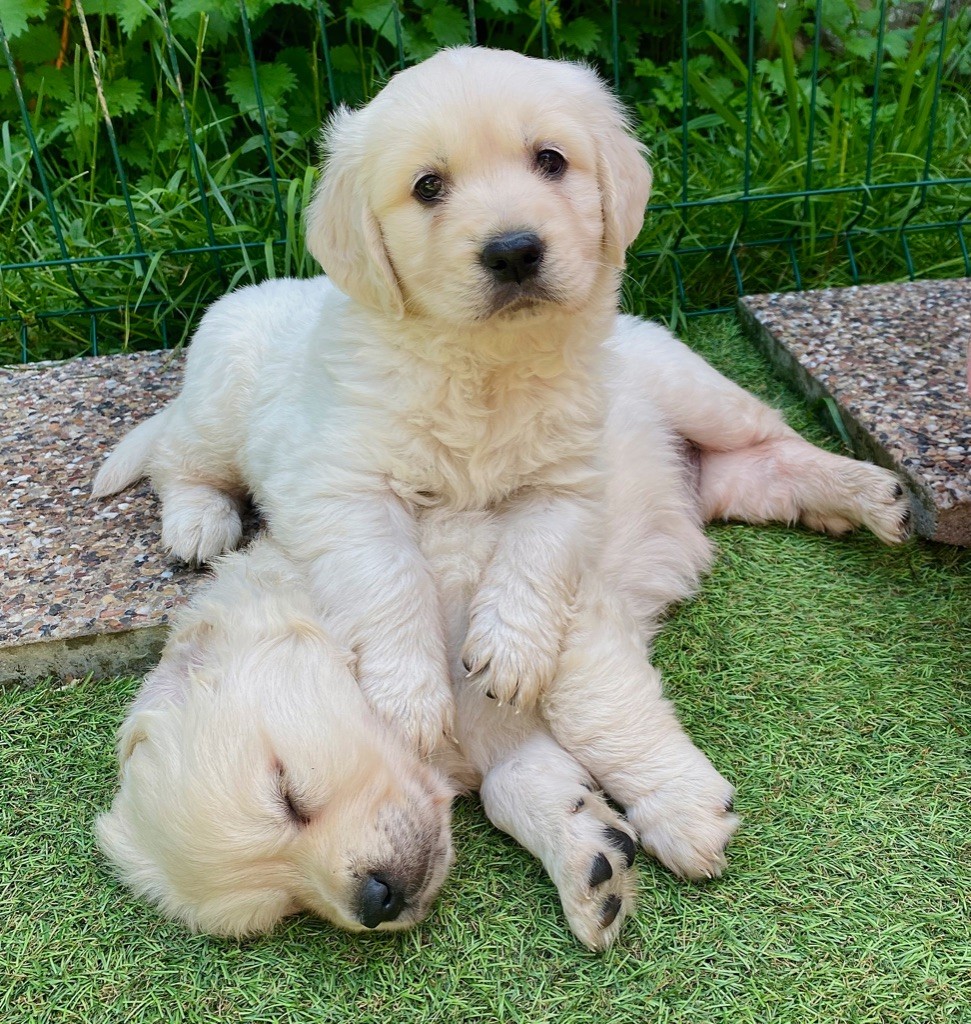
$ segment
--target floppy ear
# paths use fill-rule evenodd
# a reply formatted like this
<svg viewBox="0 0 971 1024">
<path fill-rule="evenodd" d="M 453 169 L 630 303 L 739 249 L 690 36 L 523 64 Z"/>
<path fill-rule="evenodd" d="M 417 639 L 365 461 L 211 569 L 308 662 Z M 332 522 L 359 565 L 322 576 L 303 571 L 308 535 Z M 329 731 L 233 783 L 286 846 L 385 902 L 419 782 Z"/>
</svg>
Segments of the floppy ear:
<svg viewBox="0 0 971 1024">
<path fill-rule="evenodd" d="M 598 175 L 602 198 L 605 256 L 609 263 L 623 268 L 626 249 L 633 243 L 641 229 L 652 182 L 652 173 L 647 161 L 647 149 L 632 135 L 620 105 L 614 97 L 610 95 L 608 116 L 602 118 L 597 136 L 598 150 Z"/>
<path fill-rule="evenodd" d="M 307 210 L 306 244 L 308 249 L 337 287 L 363 305 L 381 310 L 400 319 L 404 311 L 402 295 L 384 245 L 379 223 L 368 205 L 364 184 L 363 122 L 367 111 L 353 112 L 341 106 L 332 116 L 324 129 L 322 142 L 325 160 L 322 176 Z"/>
</svg>

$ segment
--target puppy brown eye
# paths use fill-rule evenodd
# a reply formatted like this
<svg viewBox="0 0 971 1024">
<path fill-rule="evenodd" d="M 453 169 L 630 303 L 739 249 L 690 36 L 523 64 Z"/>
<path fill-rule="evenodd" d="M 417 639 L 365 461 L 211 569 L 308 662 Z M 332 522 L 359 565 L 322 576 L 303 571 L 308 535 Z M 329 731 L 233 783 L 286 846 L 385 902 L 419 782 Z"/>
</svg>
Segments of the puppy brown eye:
<svg viewBox="0 0 971 1024">
<path fill-rule="evenodd" d="M 427 203 L 435 202 L 443 197 L 445 192 L 445 181 L 440 176 L 433 174 L 425 174 L 414 184 L 413 191 L 417 198 Z"/>
<path fill-rule="evenodd" d="M 546 177 L 556 178 L 562 176 L 567 166 L 566 158 L 560 153 L 551 149 L 546 149 L 539 151 L 536 155 L 536 166 Z"/>
</svg>

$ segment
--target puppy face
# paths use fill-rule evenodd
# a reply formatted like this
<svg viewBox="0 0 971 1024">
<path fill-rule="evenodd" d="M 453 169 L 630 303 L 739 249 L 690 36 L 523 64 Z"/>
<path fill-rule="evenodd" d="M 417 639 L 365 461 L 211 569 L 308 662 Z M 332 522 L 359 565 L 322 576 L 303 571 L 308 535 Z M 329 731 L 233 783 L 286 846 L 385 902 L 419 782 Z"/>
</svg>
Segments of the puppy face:
<svg viewBox="0 0 971 1024">
<path fill-rule="evenodd" d="M 325 132 L 327 160 L 321 184 L 308 212 L 308 246 L 337 285 L 363 304 L 400 316 L 412 316 L 457 326 L 497 324 L 546 312 L 578 312 L 606 290 L 611 297 L 625 249 L 639 232 L 651 183 L 640 145 L 629 135 L 619 105 L 591 70 L 564 62 L 536 60 L 504 51 L 462 48 L 449 50 L 397 75 L 369 105 L 358 112 L 338 111 Z"/>
<path fill-rule="evenodd" d="M 194 930 L 239 936 L 269 930 L 285 915 L 308 910 L 348 930 L 407 928 L 424 918 L 453 861 L 449 829 L 451 793 L 438 775 L 419 762 L 368 710 L 343 655 L 311 623 L 291 622 L 267 629 L 258 615 L 231 621 L 222 611 L 210 621 L 193 621 L 173 638 L 122 728 L 119 739 L 120 787 L 111 809 L 97 821 L 98 842 L 127 885 Z"/>
</svg>

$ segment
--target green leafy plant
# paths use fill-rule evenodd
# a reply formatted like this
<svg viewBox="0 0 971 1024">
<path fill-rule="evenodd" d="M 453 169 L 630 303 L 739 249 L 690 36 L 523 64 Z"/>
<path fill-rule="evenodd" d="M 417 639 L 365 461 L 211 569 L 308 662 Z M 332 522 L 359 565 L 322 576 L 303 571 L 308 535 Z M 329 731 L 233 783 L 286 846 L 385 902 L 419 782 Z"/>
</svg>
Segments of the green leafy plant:
<svg viewBox="0 0 971 1024">
<path fill-rule="evenodd" d="M 968 211 L 970 17 L 960 4 L 946 23 L 934 7 L 887 0 L 886 8 L 854 0 L 708 1 L 686 10 L 657 0 L 627 0 L 617 4 L 531 0 L 353 0 L 349 3 L 294 0 L 0 0 L 0 18 L 10 58 L 0 61 L 0 209 L 8 229 L 0 243 L 0 361 L 182 341 L 203 306 L 226 289 L 270 276 L 314 272 L 301 238 L 301 211 L 313 188 L 317 128 L 337 102 L 366 102 L 400 64 L 422 59 L 441 47 L 470 42 L 592 62 L 617 81 L 652 152 L 656 181 L 653 208 L 626 285 L 628 301 L 638 309 L 673 319 L 730 303 L 736 291 L 967 272 L 967 238 L 960 220 Z M 890 185 L 955 178 L 953 186 Z M 935 222 L 949 225 L 939 231 L 900 231 Z"/>
</svg>

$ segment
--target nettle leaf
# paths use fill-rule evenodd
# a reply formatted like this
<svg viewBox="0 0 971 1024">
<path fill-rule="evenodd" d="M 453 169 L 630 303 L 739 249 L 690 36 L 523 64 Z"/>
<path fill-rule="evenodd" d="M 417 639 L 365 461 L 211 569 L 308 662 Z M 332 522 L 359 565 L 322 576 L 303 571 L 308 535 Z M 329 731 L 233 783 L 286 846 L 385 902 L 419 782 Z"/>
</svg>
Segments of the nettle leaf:
<svg viewBox="0 0 971 1024">
<path fill-rule="evenodd" d="M 388 0 L 355 0 L 348 12 L 350 19 L 362 21 L 375 31 L 379 31 L 384 37 L 394 40 L 394 26 L 393 3 Z"/>
<path fill-rule="evenodd" d="M 785 75 L 781 59 L 770 60 L 766 58 L 760 58 L 756 64 L 756 70 L 765 77 L 773 91 L 778 95 L 783 95 L 786 91 Z"/>
<path fill-rule="evenodd" d="M 845 47 L 847 52 L 856 56 L 866 59 L 871 59 L 875 57 L 876 49 L 876 41 L 873 37 L 855 36 L 851 36 L 845 40 Z"/>
<path fill-rule="evenodd" d="M 120 113 L 129 114 L 135 113 L 144 107 L 142 91 L 142 84 L 129 78 L 118 78 L 104 85 L 105 98 L 109 112 L 113 115 Z"/>
<path fill-rule="evenodd" d="M 239 20 L 239 10 L 236 0 L 177 0 L 170 6 L 170 20 L 174 21 L 178 19 L 195 19 L 201 14 L 218 14 L 224 19 L 234 23 Z"/>
<path fill-rule="evenodd" d="M 545 6 L 545 15 L 547 24 L 554 30 L 560 30 L 562 27 L 562 17 L 558 6 L 550 5 Z M 543 11 L 543 5 L 542 0 L 531 0 L 528 8 L 530 15 L 539 21 Z"/>
<path fill-rule="evenodd" d="M 520 0 L 485 0 L 485 5 L 499 13 L 507 15 L 515 14 L 520 8 Z"/>
<path fill-rule="evenodd" d="M 403 35 L 406 54 L 409 59 L 413 61 L 423 60 L 431 56 L 440 49 L 439 45 L 427 30 L 420 24 L 413 26 L 403 26 Z"/>
<path fill-rule="evenodd" d="M 136 30 L 149 16 L 151 11 L 146 0 L 114 0 L 111 13 L 115 14 L 123 31 L 130 37 Z"/>
<path fill-rule="evenodd" d="M 579 17 L 569 23 L 558 33 L 560 41 L 583 54 L 589 54 L 595 50 L 601 36 L 601 30 L 593 21 L 585 17 Z"/>
<path fill-rule="evenodd" d="M 360 73 L 360 61 L 358 53 L 353 47 L 347 44 L 331 47 L 330 52 L 331 64 L 336 71 L 349 74 Z"/>
<path fill-rule="evenodd" d="M 281 122 L 285 120 L 282 102 L 284 98 L 296 85 L 296 77 L 291 69 L 285 64 L 264 64 L 257 64 L 257 78 L 261 97 L 267 116 Z M 227 74 L 226 90 L 241 111 L 257 120 L 259 114 L 256 86 L 249 66 L 242 66 L 234 69 Z"/>
<path fill-rule="evenodd" d="M 422 19 L 422 23 L 439 44 L 445 46 L 460 45 L 469 41 L 469 24 L 467 18 L 463 12 L 456 8 L 439 4 L 426 14 Z"/>
<path fill-rule="evenodd" d="M 39 66 L 24 73 L 22 81 L 25 94 L 31 98 L 43 95 L 48 100 L 53 100 L 60 103 L 67 103 L 73 95 L 73 77 L 68 68 L 57 69 L 52 66 Z"/>
<path fill-rule="evenodd" d="M 98 14 L 112 14 L 118 18 L 118 23 L 125 34 L 130 36 L 153 11 L 146 0 L 86 0 L 84 7 L 84 12 L 89 19 Z"/>
<path fill-rule="evenodd" d="M 22 66 L 29 65 L 52 64 L 57 58 L 60 52 L 60 34 L 54 28 L 41 24 L 31 26 L 22 36 L 16 47 L 14 55 L 18 64 Z"/>
<path fill-rule="evenodd" d="M 41 17 L 46 13 L 47 7 L 46 0 L 0 0 L 0 21 L 3 25 L 4 32 L 9 40 L 24 33 L 28 27 L 29 19 Z"/>
<path fill-rule="evenodd" d="M 906 57 L 909 52 L 911 43 L 911 33 L 906 30 L 898 29 L 893 29 L 885 33 L 884 40 L 884 53 L 893 59 L 902 60 Z"/>
</svg>

